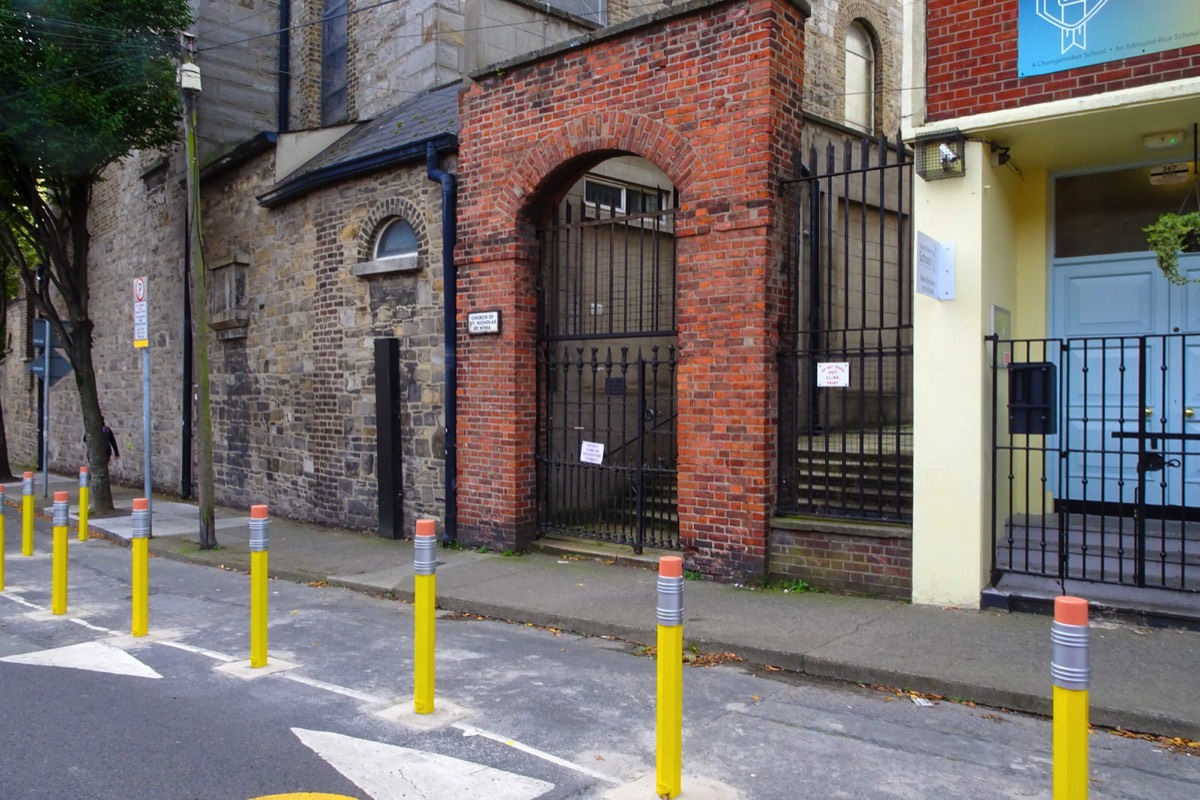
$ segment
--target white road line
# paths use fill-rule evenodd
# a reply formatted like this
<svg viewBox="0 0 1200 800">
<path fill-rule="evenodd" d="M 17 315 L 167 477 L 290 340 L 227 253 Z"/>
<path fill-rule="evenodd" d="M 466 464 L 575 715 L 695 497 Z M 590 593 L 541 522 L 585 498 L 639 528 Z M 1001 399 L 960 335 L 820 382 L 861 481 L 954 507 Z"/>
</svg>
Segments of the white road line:
<svg viewBox="0 0 1200 800">
<path fill-rule="evenodd" d="M 5 591 L 7 592 L 0 593 L 0 595 L 9 599 L 18 604 L 30 609 L 37 611 L 42 610 L 42 607 L 36 604 L 30 602 L 19 596 Z"/>
<path fill-rule="evenodd" d="M 85 628 L 108 635 L 117 635 L 117 632 L 110 629 L 95 625 L 81 618 L 75 617 L 68 617 L 69 621 L 77 624 Z"/>
<path fill-rule="evenodd" d="M 155 643 L 187 652 L 203 656 L 226 663 L 237 661 L 235 657 L 218 652 L 176 641 L 170 640 L 160 640 Z"/>
<path fill-rule="evenodd" d="M 619 784 L 620 780 L 587 768 L 546 752 L 521 743 L 507 737 L 480 729 L 466 724 L 457 723 L 452 726 L 460 730 L 467 736 L 480 736 L 509 746 L 520 751 L 557 765 L 602 781 L 613 784 Z"/>
<path fill-rule="evenodd" d="M 387 701 L 368 694 L 316 679 L 307 677 L 293 672 L 280 674 L 280 677 L 301 684 L 326 691 L 371 704 L 381 705 Z"/>
</svg>

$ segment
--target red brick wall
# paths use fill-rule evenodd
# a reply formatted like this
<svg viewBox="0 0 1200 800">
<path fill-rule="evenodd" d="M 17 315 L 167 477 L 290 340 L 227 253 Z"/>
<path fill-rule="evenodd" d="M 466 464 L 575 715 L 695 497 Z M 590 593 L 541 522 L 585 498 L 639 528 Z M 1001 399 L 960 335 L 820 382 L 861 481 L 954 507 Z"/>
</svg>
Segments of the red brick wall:
<svg viewBox="0 0 1200 800">
<path fill-rule="evenodd" d="M 501 310 L 502 335 L 467 337 L 459 328 L 459 528 L 464 538 L 522 547 L 532 534 L 536 515 L 534 494 L 536 255 L 533 220 L 565 187 L 589 167 L 615 154 L 632 153 L 650 159 L 672 179 L 681 196 L 677 220 L 680 369 L 678 377 L 679 523 L 690 567 L 723 578 L 763 573 L 767 524 L 773 502 L 776 417 L 775 349 L 781 308 L 786 210 L 780 205 L 779 180 L 790 176 L 791 152 L 799 145 L 804 17 L 784 0 L 717 2 L 479 79 L 461 100 L 459 235 L 460 318 L 475 310 Z"/>
<path fill-rule="evenodd" d="M 868 530 L 837 532 L 776 528 L 771 533 L 770 573 L 773 578 L 798 578 L 818 589 L 854 594 L 885 597 L 903 600 L 911 600 L 911 531 L 872 532 Z"/>
<path fill-rule="evenodd" d="M 927 120 L 933 121 L 1146 85 L 1200 75 L 1200 46 L 1164 51 L 1045 75 L 1017 78 L 1018 0 L 928 0 L 926 24 L 927 42 Z"/>
</svg>

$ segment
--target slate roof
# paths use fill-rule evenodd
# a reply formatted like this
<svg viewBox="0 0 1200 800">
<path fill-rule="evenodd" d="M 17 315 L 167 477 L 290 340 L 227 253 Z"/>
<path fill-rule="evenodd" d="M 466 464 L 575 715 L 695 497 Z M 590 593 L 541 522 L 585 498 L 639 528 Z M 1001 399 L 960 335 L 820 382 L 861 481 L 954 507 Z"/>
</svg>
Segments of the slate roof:
<svg viewBox="0 0 1200 800">
<path fill-rule="evenodd" d="M 461 83 L 457 82 L 424 93 L 406 101 L 372 120 L 361 123 L 259 198 L 261 204 L 268 207 L 277 205 L 326 185 L 425 156 L 425 144 L 432 141 L 442 147 L 456 145 L 459 126 L 457 101 Z"/>
</svg>

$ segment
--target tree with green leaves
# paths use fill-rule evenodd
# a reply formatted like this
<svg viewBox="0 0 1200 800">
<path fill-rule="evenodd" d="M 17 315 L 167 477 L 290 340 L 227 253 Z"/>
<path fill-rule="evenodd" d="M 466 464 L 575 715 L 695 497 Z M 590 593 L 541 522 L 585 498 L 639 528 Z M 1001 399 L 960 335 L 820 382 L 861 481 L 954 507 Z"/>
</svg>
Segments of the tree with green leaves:
<svg viewBox="0 0 1200 800">
<path fill-rule="evenodd" d="M 92 323 L 89 290 L 89 213 L 94 188 L 105 169 L 135 150 L 159 149 L 179 140 L 180 103 L 176 76 L 180 36 L 191 20 L 188 0 L 0 0 L 0 250 L 16 265 L 29 297 L 63 340 L 78 389 L 92 475 L 92 503 L 97 511 L 112 509 L 107 448 L 92 356 Z"/>
</svg>

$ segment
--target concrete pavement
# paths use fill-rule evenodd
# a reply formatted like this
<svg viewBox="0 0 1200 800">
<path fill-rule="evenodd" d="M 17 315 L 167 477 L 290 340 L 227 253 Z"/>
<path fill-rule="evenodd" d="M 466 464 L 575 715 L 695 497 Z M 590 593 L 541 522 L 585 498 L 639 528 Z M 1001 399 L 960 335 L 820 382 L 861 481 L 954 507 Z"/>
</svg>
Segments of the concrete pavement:
<svg viewBox="0 0 1200 800">
<path fill-rule="evenodd" d="M 749 661 L 821 678 L 876 684 L 1046 715 L 1051 709 L 1049 617 L 974 609 L 936 608 L 867 598 L 808 593 L 786 593 L 688 580 L 685 587 L 685 641 L 703 651 L 732 652 Z M 440 608 L 643 643 L 654 643 L 655 621 L 655 574 L 652 568 L 641 568 L 628 547 L 593 547 L 589 553 L 535 552 L 522 555 L 439 548 L 438 600 Z M 1094 724 L 1200 740 L 1200 693 L 1195 675 L 1200 664 L 1200 633 L 1172 628 L 1151 628 L 1102 618 L 1092 620 L 1092 721 Z M 400 600 L 411 600 L 413 545 L 274 518 L 270 521 L 270 566 L 273 576 L 303 582 L 321 581 Z M 197 507 L 156 497 L 153 504 L 153 555 L 242 571 L 248 569 L 248 510 L 217 509 L 218 550 L 200 552 L 196 543 Z M 91 521 L 92 532 L 115 540 L 128 540 L 130 501 L 140 490 L 118 487 L 113 492 L 120 514 Z M 77 479 L 51 476 L 51 491 L 68 489 L 76 501 Z M 20 483 L 6 485 L 7 499 L 20 507 Z M 641 567 L 653 567 L 654 555 L 641 560 Z"/>
</svg>

